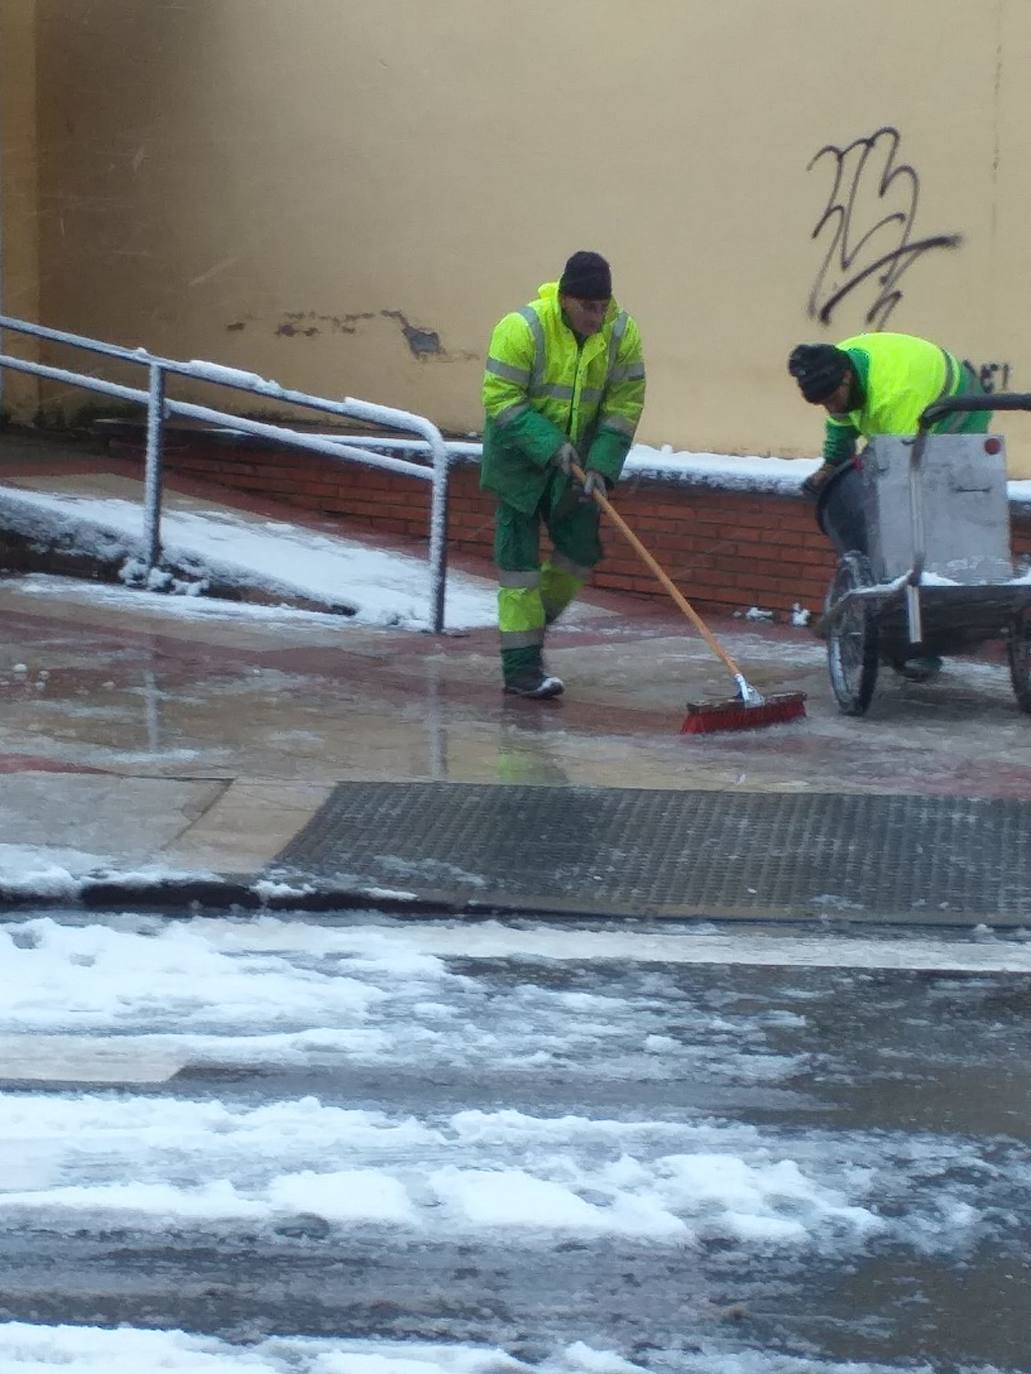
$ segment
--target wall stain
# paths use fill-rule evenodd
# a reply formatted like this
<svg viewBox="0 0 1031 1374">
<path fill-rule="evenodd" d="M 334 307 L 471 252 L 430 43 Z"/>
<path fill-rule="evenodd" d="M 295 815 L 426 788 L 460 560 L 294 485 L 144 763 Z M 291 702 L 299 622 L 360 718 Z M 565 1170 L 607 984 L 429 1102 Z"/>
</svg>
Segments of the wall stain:
<svg viewBox="0 0 1031 1374">
<path fill-rule="evenodd" d="M 226 326 L 227 332 L 235 332 L 242 331 L 246 326 L 245 322 L 241 321 L 237 321 Z"/>
<path fill-rule="evenodd" d="M 439 335 L 436 331 L 414 326 L 400 310 L 381 310 L 380 313 L 383 317 L 397 321 L 413 355 L 420 359 L 428 355 L 447 356 L 442 346 Z"/>
<path fill-rule="evenodd" d="M 283 313 L 281 324 L 275 329 L 276 334 L 287 337 L 303 336 L 311 337 L 325 330 L 331 333 L 352 335 L 357 332 L 356 327 L 357 322 L 374 319 L 376 315 L 372 312 L 338 315 L 323 314 L 315 311 L 292 311 Z"/>
<path fill-rule="evenodd" d="M 275 332 L 277 336 L 292 337 L 299 335 L 306 337 L 316 336 L 321 332 L 319 328 L 314 325 L 302 328 L 287 320 L 282 323 L 276 328 Z"/>
<path fill-rule="evenodd" d="M 337 315 L 308 311 L 284 311 L 273 332 L 281 338 L 314 337 L 322 333 L 356 335 L 360 324 L 380 318 L 391 320 L 397 323 L 412 355 L 421 361 L 429 357 L 436 357 L 443 361 L 480 361 L 481 354 L 471 350 L 449 353 L 444 347 L 438 332 L 429 328 L 413 325 L 402 311 L 384 309 L 377 312 L 368 311 Z M 241 324 L 227 326 L 231 329 L 244 328 Z"/>
</svg>

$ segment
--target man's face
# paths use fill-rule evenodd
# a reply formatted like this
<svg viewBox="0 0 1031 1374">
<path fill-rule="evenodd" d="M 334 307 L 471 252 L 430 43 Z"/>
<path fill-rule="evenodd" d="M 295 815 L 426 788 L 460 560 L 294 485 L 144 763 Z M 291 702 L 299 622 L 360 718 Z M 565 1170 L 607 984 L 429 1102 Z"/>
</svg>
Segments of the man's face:
<svg viewBox="0 0 1031 1374">
<path fill-rule="evenodd" d="M 578 334 L 584 336 L 591 335 L 601 330 L 610 303 L 610 299 L 588 300 L 562 294 L 560 298 L 560 304 L 572 329 Z"/>
<path fill-rule="evenodd" d="M 847 371 L 845 376 L 834 392 L 821 403 L 830 415 L 838 415 L 847 413 L 848 400 L 851 388 L 851 373 Z"/>
</svg>

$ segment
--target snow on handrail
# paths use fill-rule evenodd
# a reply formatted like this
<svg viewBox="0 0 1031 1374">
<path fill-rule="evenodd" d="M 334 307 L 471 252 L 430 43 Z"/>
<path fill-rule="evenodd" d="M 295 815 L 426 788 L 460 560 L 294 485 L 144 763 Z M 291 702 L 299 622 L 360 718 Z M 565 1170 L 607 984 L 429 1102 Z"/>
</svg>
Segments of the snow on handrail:
<svg viewBox="0 0 1031 1374">
<path fill-rule="evenodd" d="M 163 431 L 165 418 L 178 414 L 344 460 L 355 461 L 432 482 L 429 548 L 432 629 L 439 634 L 444 628 L 447 549 L 447 496 L 451 453 L 438 428 L 427 418 L 408 412 L 347 397 L 342 402 L 289 389 L 256 373 L 204 360 L 181 361 L 160 357 L 141 347 L 131 349 L 0 314 L 0 329 L 108 356 L 149 370 L 149 383 L 147 391 L 0 352 L 0 377 L 4 367 L 146 405 L 147 431 L 144 506 L 148 572 L 159 565 L 161 554 L 160 534 Z M 396 429 L 407 430 L 422 437 L 432 457 L 432 467 L 377 453 L 364 445 L 303 433 L 283 425 L 247 419 L 214 408 L 167 398 L 164 381 L 169 374 L 232 388 L 289 404 Z"/>
</svg>

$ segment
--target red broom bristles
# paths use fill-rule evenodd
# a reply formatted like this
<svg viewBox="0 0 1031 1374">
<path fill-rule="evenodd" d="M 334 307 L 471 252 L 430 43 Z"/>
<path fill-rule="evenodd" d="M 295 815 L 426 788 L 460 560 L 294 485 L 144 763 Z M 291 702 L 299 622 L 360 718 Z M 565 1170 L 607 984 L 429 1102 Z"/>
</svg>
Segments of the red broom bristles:
<svg viewBox="0 0 1031 1374">
<path fill-rule="evenodd" d="M 688 703 L 687 714 L 681 727 L 681 734 L 707 733 L 751 729 L 773 724 L 785 723 L 805 716 L 805 693 L 787 693 L 767 697 L 755 705 L 747 705 L 738 698 L 712 703 Z"/>
</svg>

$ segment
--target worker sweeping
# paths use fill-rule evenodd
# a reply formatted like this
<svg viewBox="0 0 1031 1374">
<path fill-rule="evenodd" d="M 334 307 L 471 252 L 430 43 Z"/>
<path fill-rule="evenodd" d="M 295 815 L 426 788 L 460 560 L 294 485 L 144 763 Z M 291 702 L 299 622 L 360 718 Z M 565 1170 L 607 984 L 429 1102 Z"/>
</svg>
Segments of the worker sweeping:
<svg viewBox="0 0 1031 1374">
<path fill-rule="evenodd" d="M 595 491 L 604 493 L 616 484 L 637 428 L 645 397 L 645 374 L 640 335 L 634 320 L 613 299 L 610 266 L 598 252 L 578 251 L 569 258 L 559 281 L 540 286 L 536 300 L 502 318 L 492 333 L 483 382 L 485 416 L 481 486 L 497 495 L 493 552 L 498 571 L 498 616 L 504 692 L 541 700 L 563 692 L 564 683 L 545 669 L 543 650 L 546 629 L 571 602 L 602 555 Z M 540 545 L 542 525 L 551 539 L 552 553 L 542 563 Z M 573 475 L 574 465 L 585 474 L 582 486 Z"/>
</svg>

